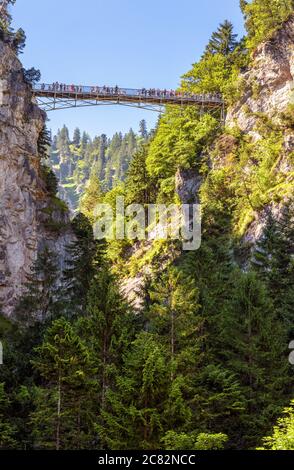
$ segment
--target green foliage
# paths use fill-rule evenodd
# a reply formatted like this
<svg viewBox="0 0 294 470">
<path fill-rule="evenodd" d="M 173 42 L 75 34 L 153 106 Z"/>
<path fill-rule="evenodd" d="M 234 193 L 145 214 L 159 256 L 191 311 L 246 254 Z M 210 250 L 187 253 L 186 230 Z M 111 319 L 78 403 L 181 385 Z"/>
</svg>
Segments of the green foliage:
<svg viewBox="0 0 294 470">
<path fill-rule="evenodd" d="M 33 85 L 40 81 L 41 77 L 41 71 L 34 68 L 29 68 L 31 69 L 24 69 L 24 77 L 25 81 L 31 85 Z"/>
<path fill-rule="evenodd" d="M 220 54 L 224 56 L 230 55 L 236 48 L 238 44 L 237 39 L 238 35 L 234 33 L 234 27 L 232 23 L 227 20 L 220 25 L 217 31 L 213 33 L 211 38 L 206 48 L 205 53 L 206 55 L 215 54 Z"/>
<path fill-rule="evenodd" d="M 191 93 L 201 94 L 214 93 L 221 93 L 228 103 L 232 103 L 238 96 L 240 92 L 238 76 L 241 69 L 248 65 L 248 56 L 244 39 L 238 42 L 231 23 L 226 20 L 213 35 L 209 42 L 201 59 L 198 63 L 195 63 L 190 71 L 184 75 L 181 85 L 182 89 Z"/>
<path fill-rule="evenodd" d="M 106 410 L 102 413 L 103 421 L 99 431 L 108 446 L 114 449 L 128 448 L 147 449 L 158 448 L 159 442 L 166 448 L 178 448 L 184 444 L 186 449 L 221 448 L 226 439 L 223 435 L 210 437 L 203 433 L 209 421 L 206 414 L 210 417 L 218 401 L 220 416 L 228 413 L 222 391 L 212 404 L 211 394 L 206 404 L 202 398 L 204 385 L 207 384 L 207 377 L 202 377 L 204 355 L 202 345 L 205 337 L 203 321 L 198 312 L 198 293 L 193 282 L 172 269 L 169 273 L 164 275 L 150 287 L 146 301 L 146 309 L 147 331 L 139 334 L 124 359 L 123 372 L 116 380 L 116 387 L 106 394 Z M 230 384 L 228 383 L 225 389 L 228 396 Z M 188 434 L 191 429 L 196 429 L 192 436 Z"/>
<path fill-rule="evenodd" d="M 94 240 L 92 227 L 89 220 L 82 214 L 78 214 L 72 221 L 72 226 L 76 239 L 68 245 L 66 249 L 67 253 L 67 257 L 63 273 L 64 295 L 67 305 L 66 309 L 69 317 L 73 317 L 77 315 L 85 312 L 86 300 L 88 291 L 95 273 L 95 265 L 98 250 L 98 246 Z"/>
<path fill-rule="evenodd" d="M 289 103 L 285 112 L 283 113 L 282 118 L 286 126 L 291 129 L 294 127 L 294 103 Z"/>
<path fill-rule="evenodd" d="M 46 188 L 50 195 L 54 197 L 57 194 L 58 190 L 58 181 L 56 176 L 52 169 L 46 165 L 42 164 L 44 165 L 41 165 L 41 176 L 43 181 L 45 182 Z"/>
<path fill-rule="evenodd" d="M 51 134 L 49 130 L 47 129 L 45 125 L 44 125 L 38 137 L 38 154 L 40 159 L 47 159 L 51 142 Z"/>
<path fill-rule="evenodd" d="M 293 244 L 294 228 L 293 217 L 294 213 L 293 200 L 289 200 L 281 212 L 279 220 L 275 219 L 271 212 L 268 213 L 265 227 L 262 238 L 258 241 L 252 264 L 254 268 L 266 284 L 269 290 L 272 294 L 276 312 L 288 331 L 290 341 L 294 332 L 292 322 L 293 309 L 294 305 L 293 287 L 294 283 Z"/>
<path fill-rule="evenodd" d="M 256 448 L 262 437 L 270 434 L 273 425 L 291 398 L 292 372 L 288 363 L 288 343 L 293 337 L 293 233 L 293 176 L 284 142 L 284 132 L 292 127 L 291 105 L 280 122 L 273 122 L 263 113 L 250 114 L 256 121 L 260 139 L 253 140 L 236 127 L 227 129 L 220 124 L 220 113 L 205 109 L 168 107 L 153 134 L 148 134 L 145 121 L 141 121 L 138 136 L 131 129 L 125 136 L 118 132 L 109 140 L 105 134 L 93 138 L 76 128 L 71 141 L 66 125 L 52 139 L 50 164 L 60 181 L 59 190 L 75 211 L 79 205 L 82 212 L 71 222 L 75 237 L 68 247 L 61 286 L 58 260 L 48 247 L 43 247 L 29 277 L 17 309 L 19 324 L 0 321 L 0 331 L 4 337 L 7 366 L 0 368 L 0 448 L 63 449 L 126 449 L 211 450 Z M 180 202 L 174 176 L 178 170 L 190 170 L 202 183 L 199 192 L 190 198 L 202 203 L 202 246 L 195 252 L 182 252 L 179 243 L 169 241 L 146 242 L 123 240 L 95 242 L 93 235 L 94 209 L 98 202 L 108 203 L 115 209 L 117 196 L 124 196 L 127 203 Z M 289 5 L 288 0 L 242 1 L 241 5 L 247 19 L 248 38 L 238 42 L 231 23 L 224 22 L 213 35 L 200 61 L 183 78 L 180 90 L 198 94 L 221 93 L 227 103 L 233 103 L 245 90 L 239 74 L 249 63 L 248 50 L 280 26 Z M 293 449 L 293 408 L 279 419 L 272 436 L 264 440 L 264 448 Z M 56 197 L 57 183 L 53 173 L 42 162 L 41 175 L 51 196 L 51 204 L 42 212 L 49 226 L 55 224 L 54 213 L 66 210 L 64 204 Z M 139 285 L 137 295 L 142 307 L 139 312 L 121 295 L 121 279 L 132 278 L 129 286 Z M 250 223 L 266 223 L 262 235 L 254 247 L 243 241 Z M 40 159 L 46 158 L 49 141 L 45 127 L 40 135 L 38 146 Z M 257 99 L 260 89 L 254 84 L 251 91 Z M 7 15 L 7 38 L 13 39 Z M 55 225 L 55 236 L 63 228 Z M 270 210 L 279 207 L 278 214 Z"/>
<path fill-rule="evenodd" d="M 145 120 L 144 119 L 140 121 L 139 126 L 139 132 L 142 139 L 146 140 L 148 136 L 147 125 Z"/>
<path fill-rule="evenodd" d="M 164 394 L 168 378 L 162 346 L 153 339 L 152 335 L 143 332 L 140 333 L 125 357 L 123 375 L 118 377 L 115 390 L 109 390 L 106 395 L 106 409 L 102 413 L 103 422 L 98 431 L 107 445 L 114 450 L 121 449 L 157 449 L 160 431 L 162 427 L 161 418 Z"/>
<path fill-rule="evenodd" d="M 194 434 L 177 433 L 173 431 L 169 431 L 162 440 L 165 449 L 170 450 L 222 450 L 227 442 L 227 436 L 223 434 L 208 434 L 202 433 L 197 436 Z"/>
<path fill-rule="evenodd" d="M 41 375 L 46 385 L 37 389 L 35 400 L 35 410 L 31 416 L 31 422 L 33 429 L 33 435 L 35 439 L 35 447 L 51 449 L 81 449 L 91 447 L 92 432 L 91 405 L 89 399 L 95 388 L 93 380 L 95 373 L 95 368 L 88 350 L 86 346 L 76 334 L 72 326 L 67 320 L 61 318 L 54 321 L 47 331 L 43 343 L 36 350 L 37 356 L 33 363 L 34 367 Z"/>
<path fill-rule="evenodd" d="M 87 217 L 91 217 L 87 201 L 89 192 L 89 200 L 93 200 L 95 196 L 95 191 L 102 192 L 115 188 L 120 182 L 125 180 L 126 175 L 129 164 L 132 157 L 142 139 L 135 134 L 132 129 L 124 135 L 117 133 L 109 140 L 105 134 L 97 136 L 92 140 L 87 133 L 81 133 L 80 129 L 75 129 L 72 141 L 70 140 L 69 131 L 65 125 L 52 140 L 51 155 L 50 162 L 60 181 L 60 191 L 63 197 L 68 203 L 70 208 L 75 212 L 78 208 L 84 212 Z M 145 122 L 145 127 L 140 131 L 144 133 L 144 136 L 147 131 Z M 144 141 L 148 138 L 147 133 Z M 98 193 L 96 197 L 100 197 Z"/>
<path fill-rule="evenodd" d="M 202 204 L 208 207 L 210 211 L 214 208 L 220 215 L 223 209 L 232 214 L 234 231 L 237 236 L 243 236 L 249 225 L 254 221 L 257 212 L 267 205 L 281 201 L 290 197 L 292 191 L 291 178 L 291 167 L 280 170 L 280 163 L 284 157 L 283 134 L 280 129 L 271 130 L 268 123 L 259 125 L 262 138 L 254 142 L 245 135 L 238 135 L 232 139 L 230 135 L 224 134 L 214 152 L 209 153 L 216 165 L 215 171 L 209 172 L 206 180 L 201 189 L 201 196 Z"/>
<path fill-rule="evenodd" d="M 31 268 L 31 272 L 27 277 L 26 287 L 25 291 L 19 300 L 15 313 L 18 319 L 29 325 L 38 321 L 43 321 L 57 314 L 60 310 L 60 300 L 58 297 L 58 291 L 57 287 L 58 279 L 58 262 L 56 254 L 46 245 L 43 250 L 39 252 L 37 259 Z"/>
<path fill-rule="evenodd" d="M 293 13 L 293 0 L 254 0 L 250 1 L 241 0 L 241 6 L 245 19 L 245 23 L 248 34 L 248 38 L 247 42 L 248 46 L 251 50 L 254 50 L 258 44 L 270 38 L 276 30 L 280 28 L 285 20 Z"/>
<path fill-rule="evenodd" d="M 283 412 L 284 416 L 279 418 L 277 423 L 273 430 L 273 435 L 265 438 L 263 441 L 264 447 L 259 449 L 260 450 L 284 451 L 289 450 L 294 450 L 294 411 L 293 409 L 294 403 L 293 399 L 290 407 L 286 408 Z"/>
<path fill-rule="evenodd" d="M 94 210 L 96 206 L 102 199 L 102 194 L 101 185 L 98 177 L 92 174 L 88 182 L 85 192 L 80 201 L 80 210 L 93 224 L 94 220 Z"/>
<path fill-rule="evenodd" d="M 16 0 L 2 0 L 0 7 L 0 39 L 9 45 L 17 54 L 22 53 L 25 46 L 26 36 L 24 30 L 20 27 L 15 33 L 11 27 L 12 18 L 9 11 L 9 6 L 14 4 Z"/>
<path fill-rule="evenodd" d="M 14 4 L 16 0 L 3 0 L 0 6 L 0 28 L 3 32 L 8 33 L 10 30 L 10 26 L 12 18 L 9 12 L 9 6 Z"/>
<path fill-rule="evenodd" d="M 77 148 L 80 145 L 81 141 L 81 133 L 79 128 L 77 128 L 74 130 L 73 139 L 73 143 Z"/>
<path fill-rule="evenodd" d="M 15 433 L 15 429 L 11 422 L 9 414 L 11 404 L 9 399 L 4 389 L 4 384 L 0 382 L 0 450 L 4 450 L 11 449 L 16 447 L 16 442 L 14 438 Z"/>
<path fill-rule="evenodd" d="M 145 144 L 138 149 L 133 156 L 127 173 L 126 184 L 126 203 L 129 204 L 135 203 L 136 204 L 148 204 L 154 201 L 156 197 L 156 181 L 153 175 L 148 174 L 146 160 L 149 154 L 149 145 Z"/>
<path fill-rule="evenodd" d="M 146 161 L 147 169 L 150 176 L 154 176 L 159 180 L 160 190 L 163 194 L 171 196 L 174 191 L 174 176 L 178 168 L 194 168 L 201 163 L 201 154 L 213 140 L 213 138 L 217 135 L 219 124 L 215 118 L 209 115 L 199 116 L 196 108 L 189 107 L 183 110 L 179 109 L 169 109 L 162 118 L 156 135 L 151 142 L 150 147 Z M 172 202 L 170 196 L 168 201 Z"/>
<path fill-rule="evenodd" d="M 22 53 L 25 47 L 26 37 L 24 30 L 21 28 L 14 33 L 12 40 L 12 46 L 16 52 L 17 53 L 19 54 Z"/>
<path fill-rule="evenodd" d="M 224 93 L 226 83 L 230 80 L 232 73 L 232 67 L 228 60 L 228 58 L 221 54 L 217 53 L 207 55 L 199 62 L 193 65 L 193 68 L 183 76 L 182 86 L 183 90 L 193 93 Z"/>
<path fill-rule="evenodd" d="M 242 425 L 240 422 L 239 433 L 242 427 L 242 437 L 247 445 L 255 442 L 265 429 L 271 417 L 278 413 L 283 402 L 281 398 L 281 391 L 291 379 L 289 375 L 289 367 L 287 363 L 287 340 L 285 328 L 280 322 L 264 284 L 260 281 L 254 273 L 242 274 L 232 273 L 235 285 L 230 294 L 230 298 L 222 307 L 217 317 L 218 339 L 220 343 L 220 357 L 221 363 L 231 370 L 239 379 L 246 401 L 246 408 L 243 414 Z"/>
</svg>

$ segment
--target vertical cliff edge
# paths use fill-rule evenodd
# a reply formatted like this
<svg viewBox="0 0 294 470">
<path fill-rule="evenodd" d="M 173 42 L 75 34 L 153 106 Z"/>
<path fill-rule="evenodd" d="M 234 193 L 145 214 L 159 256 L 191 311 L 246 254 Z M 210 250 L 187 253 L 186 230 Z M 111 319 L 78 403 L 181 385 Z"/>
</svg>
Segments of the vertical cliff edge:
<svg viewBox="0 0 294 470">
<path fill-rule="evenodd" d="M 14 51 L 6 44 L 0 41 L 0 309 L 2 314 L 11 317 L 31 268 L 39 253 L 45 246 L 57 253 L 61 268 L 64 262 L 65 254 L 65 247 L 73 238 L 68 213 L 63 204 L 51 194 L 42 175 L 42 167 L 38 150 L 38 141 L 44 126 L 46 115 L 32 101 L 31 87 L 25 82 L 22 65 Z"/>
</svg>

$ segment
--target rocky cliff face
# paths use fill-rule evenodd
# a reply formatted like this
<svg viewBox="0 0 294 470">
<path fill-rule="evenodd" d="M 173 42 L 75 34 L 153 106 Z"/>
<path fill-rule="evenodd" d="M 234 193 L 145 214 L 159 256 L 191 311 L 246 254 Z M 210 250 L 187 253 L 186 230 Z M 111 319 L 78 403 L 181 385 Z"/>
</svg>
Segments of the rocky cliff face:
<svg viewBox="0 0 294 470">
<path fill-rule="evenodd" d="M 25 83 L 22 70 L 22 65 L 8 45 L 0 41 L 0 304 L 2 313 L 7 316 L 11 316 L 33 262 L 36 260 L 38 253 L 45 244 L 59 255 L 60 264 L 64 262 L 65 245 L 71 240 L 73 236 L 69 226 L 68 212 L 54 204 L 41 175 L 41 167 L 38 152 L 38 139 L 44 125 L 45 116 L 39 108 L 32 103 L 32 97 L 30 87 Z"/>
<path fill-rule="evenodd" d="M 242 131 L 252 137 L 252 142 L 257 141 L 261 138 L 260 131 L 260 118 L 264 117 L 272 122 L 275 127 L 283 132 L 283 147 L 279 163 L 274 170 L 280 173 L 287 184 L 294 189 L 293 173 L 294 159 L 294 123 L 293 116 L 286 126 L 284 118 L 290 108 L 291 115 L 294 110 L 294 16 L 293 14 L 280 30 L 276 32 L 272 39 L 263 43 L 256 49 L 251 68 L 240 77 L 244 84 L 244 92 L 242 98 L 233 106 L 229 109 L 226 124 L 230 127 L 237 125 Z M 252 245 L 253 250 L 257 240 L 262 236 L 269 209 L 278 220 L 281 215 L 285 200 L 273 201 L 255 214 L 255 219 L 248 228 L 244 236 L 244 241 Z"/>
<path fill-rule="evenodd" d="M 228 112 L 227 121 L 227 125 L 237 124 L 242 131 L 249 133 L 257 137 L 257 118 L 253 113 L 264 113 L 269 117 L 278 121 L 280 114 L 285 111 L 290 102 L 294 105 L 294 15 L 292 15 L 288 21 L 284 24 L 283 28 L 274 35 L 272 39 L 261 44 L 256 50 L 254 54 L 254 60 L 249 70 L 241 76 L 245 90 L 242 97 Z"/>
</svg>

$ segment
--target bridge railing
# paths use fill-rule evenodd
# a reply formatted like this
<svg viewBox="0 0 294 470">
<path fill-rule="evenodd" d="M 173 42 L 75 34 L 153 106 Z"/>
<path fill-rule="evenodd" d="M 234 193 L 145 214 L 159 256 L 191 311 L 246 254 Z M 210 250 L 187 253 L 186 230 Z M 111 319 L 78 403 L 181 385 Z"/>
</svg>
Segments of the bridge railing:
<svg viewBox="0 0 294 470">
<path fill-rule="evenodd" d="M 139 89 L 123 88 L 116 86 L 115 87 L 99 86 L 92 86 L 57 84 L 43 84 L 34 85 L 33 89 L 36 94 L 40 93 L 46 95 L 46 94 L 51 95 L 56 92 L 56 95 L 65 94 L 63 95 L 74 94 L 78 98 L 84 95 L 90 95 L 94 98 L 98 96 L 112 97 L 118 99 L 121 97 L 139 98 L 144 99 L 151 98 L 168 100 L 173 101 L 179 101 L 183 99 L 186 101 L 206 103 L 215 103 L 220 105 L 224 103 L 221 94 L 197 94 L 183 93 L 172 90 L 148 89 L 143 88 Z"/>
</svg>

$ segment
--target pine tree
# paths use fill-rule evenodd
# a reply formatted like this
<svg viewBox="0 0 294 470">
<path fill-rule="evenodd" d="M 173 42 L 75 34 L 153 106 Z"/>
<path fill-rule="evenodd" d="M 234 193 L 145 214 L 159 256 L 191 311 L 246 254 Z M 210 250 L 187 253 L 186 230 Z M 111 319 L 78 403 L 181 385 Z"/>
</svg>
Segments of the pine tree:
<svg viewBox="0 0 294 470">
<path fill-rule="evenodd" d="M 73 139 L 73 144 L 78 147 L 80 145 L 81 141 L 81 133 L 79 128 L 77 128 L 74 130 Z"/>
<path fill-rule="evenodd" d="M 81 320 L 81 331 L 85 336 L 85 331 L 88 331 L 87 340 L 88 344 L 92 344 L 94 355 L 100 364 L 99 374 L 101 389 L 101 407 L 104 407 L 106 392 L 109 386 L 109 381 L 114 370 L 121 363 L 122 355 L 126 349 L 134 332 L 136 325 L 136 318 L 120 294 L 117 281 L 110 272 L 107 262 L 102 258 L 98 272 L 93 280 L 88 294 L 87 303 L 87 314 L 86 318 Z"/>
<path fill-rule="evenodd" d="M 148 136 L 147 125 L 145 120 L 144 119 L 140 121 L 139 126 L 139 131 L 140 135 L 142 138 L 142 139 L 146 140 Z"/>
<path fill-rule="evenodd" d="M 24 69 L 24 77 L 26 82 L 33 86 L 34 85 L 41 80 L 41 72 L 33 67 L 29 69 Z"/>
<path fill-rule="evenodd" d="M 81 142 L 81 146 L 82 150 L 85 150 L 87 146 L 90 142 L 91 140 L 89 134 L 84 131 L 82 135 Z"/>
<path fill-rule="evenodd" d="M 45 182 L 46 188 L 48 192 L 51 196 L 55 197 L 57 196 L 58 188 L 58 180 L 53 170 L 45 164 L 41 164 L 41 176 L 43 181 Z"/>
<path fill-rule="evenodd" d="M 294 265 L 293 260 L 294 250 L 293 246 L 294 228 L 294 206 L 293 201 L 289 201 L 283 209 L 279 221 L 270 213 L 268 215 L 265 228 L 262 237 L 257 243 L 255 254 L 254 252 L 253 267 L 266 284 L 273 300 L 276 313 L 286 327 L 288 328 L 289 340 L 291 339 L 294 332 L 293 326 L 294 290 Z"/>
<path fill-rule="evenodd" d="M 92 227 L 89 220 L 83 214 L 79 214 L 72 220 L 72 225 L 76 238 L 67 248 L 67 256 L 66 265 L 63 274 L 64 291 L 67 307 L 67 314 L 71 317 L 80 314 L 85 314 L 86 301 L 87 297 L 87 293 L 90 287 L 95 271 L 95 256 L 97 252 L 97 245 L 94 239 Z"/>
<path fill-rule="evenodd" d="M 148 204 L 155 201 L 156 193 L 156 188 L 155 179 L 150 176 L 147 170 L 146 161 L 149 149 L 148 145 L 143 145 L 134 154 L 132 159 L 127 173 L 126 186 L 127 190 L 126 199 L 128 204 L 134 203 L 139 204 Z"/>
<path fill-rule="evenodd" d="M 15 426 L 11 422 L 10 413 L 10 408 L 11 404 L 9 399 L 5 391 L 3 383 L 0 383 L 0 450 L 6 450 L 16 448 L 17 444 L 14 437 L 16 431 Z"/>
<path fill-rule="evenodd" d="M 87 347 L 75 332 L 73 327 L 64 317 L 54 321 L 46 332 L 43 343 L 36 350 L 37 357 L 33 361 L 34 368 L 41 376 L 45 385 L 36 389 L 35 410 L 31 416 L 31 421 L 36 448 L 54 449 L 59 450 L 70 449 L 74 450 L 90 448 L 94 435 L 93 427 L 94 417 L 92 413 L 92 403 L 94 403 L 95 389 L 95 383 L 94 379 L 96 371 Z"/>
<path fill-rule="evenodd" d="M 46 125 L 43 125 L 43 126 L 38 137 L 38 143 L 37 141 L 38 149 L 38 154 L 40 159 L 47 159 L 49 155 L 49 151 L 51 143 L 51 134 L 49 130 L 47 129 Z"/>
<path fill-rule="evenodd" d="M 12 45 L 15 50 L 18 54 L 23 52 L 24 47 L 25 49 L 26 35 L 23 29 L 21 28 L 20 28 L 14 33 L 12 41 Z"/>
<path fill-rule="evenodd" d="M 241 448 L 256 444 L 260 435 L 265 432 L 273 416 L 279 412 L 284 400 L 288 398 L 286 388 L 290 386 L 289 365 L 287 359 L 287 339 L 283 325 L 278 319 L 269 295 L 264 286 L 254 273 L 245 274 L 236 272 L 232 275 L 235 281 L 235 287 L 231 294 L 231 299 L 226 302 L 220 310 L 219 316 L 215 320 L 218 326 L 218 332 L 215 342 L 218 349 L 219 362 L 238 377 L 247 404 L 239 424 L 240 442 L 236 442 Z"/>
<path fill-rule="evenodd" d="M 108 140 L 106 134 L 102 134 L 100 138 L 99 161 L 100 160 L 102 164 L 102 173 L 99 175 L 97 176 L 100 176 L 101 180 L 104 180 L 105 176 L 106 155 L 106 151 L 108 146 Z"/>
<path fill-rule="evenodd" d="M 51 251 L 46 245 L 42 252 L 39 253 L 36 261 L 31 268 L 31 273 L 27 276 L 27 280 L 24 293 L 21 297 L 15 311 L 16 316 L 28 325 L 30 325 L 38 321 L 43 321 L 54 316 L 59 314 L 62 305 L 57 287 L 58 277 L 58 264 L 56 254 Z"/>
<path fill-rule="evenodd" d="M 204 336 L 203 321 L 198 312 L 198 293 L 191 279 L 184 278 L 175 270 L 171 270 L 155 281 L 149 293 L 150 297 L 146 314 L 146 331 L 138 335 L 124 361 L 123 373 L 117 377 L 116 386 L 106 394 L 106 411 L 102 414 L 104 421 L 99 431 L 108 444 L 112 449 L 125 448 L 155 449 L 160 447 L 160 442 L 168 431 L 188 432 L 192 429 L 200 432 L 205 430 L 206 425 L 201 414 L 202 405 L 198 406 L 201 390 L 200 378 L 203 365 L 203 342 Z"/>
<path fill-rule="evenodd" d="M 166 367 L 170 375 L 170 381 L 164 413 L 168 429 L 182 430 L 192 424 L 191 394 L 193 387 L 192 383 L 199 370 L 202 359 L 203 325 L 203 320 L 199 315 L 198 292 L 192 280 L 183 276 L 174 269 L 170 269 L 150 290 L 151 305 L 147 314 L 150 323 L 148 329 L 158 337 L 161 344 L 165 346 L 167 360 Z"/>
<path fill-rule="evenodd" d="M 237 38 L 237 34 L 234 33 L 234 27 L 232 23 L 226 20 L 225 22 L 220 25 L 217 31 L 213 33 L 211 38 L 207 46 L 205 51 L 205 55 L 210 54 L 220 54 L 226 56 L 230 55 L 236 48 L 238 44 Z"/>
<path fill-rule="evenodd" d="M 97 428 L 103 442 L 112 450 L 135 449 L 157 449 L 162 430 L 162 416 L 168 381 L 168 372 L 166 367 L 164 349 L 154 338 L 152 334 L 141 332 L 133 343 L 131 348 L 125 354 L 122 374 L 117 376 L 115 387 L 107 391 L 105 409 L 102 413 L 102 422 Z"/>
<path fill-rule="evenodd" d="M 93 173 L 90 178 L 87 186 L 83 196 L 80 201 L 80 210 L 93 224 L 94 220 L 94 210 L 96 206 L 102 199 L 102 195 L 101 185 L 98 177 Z"/>
</svg>

